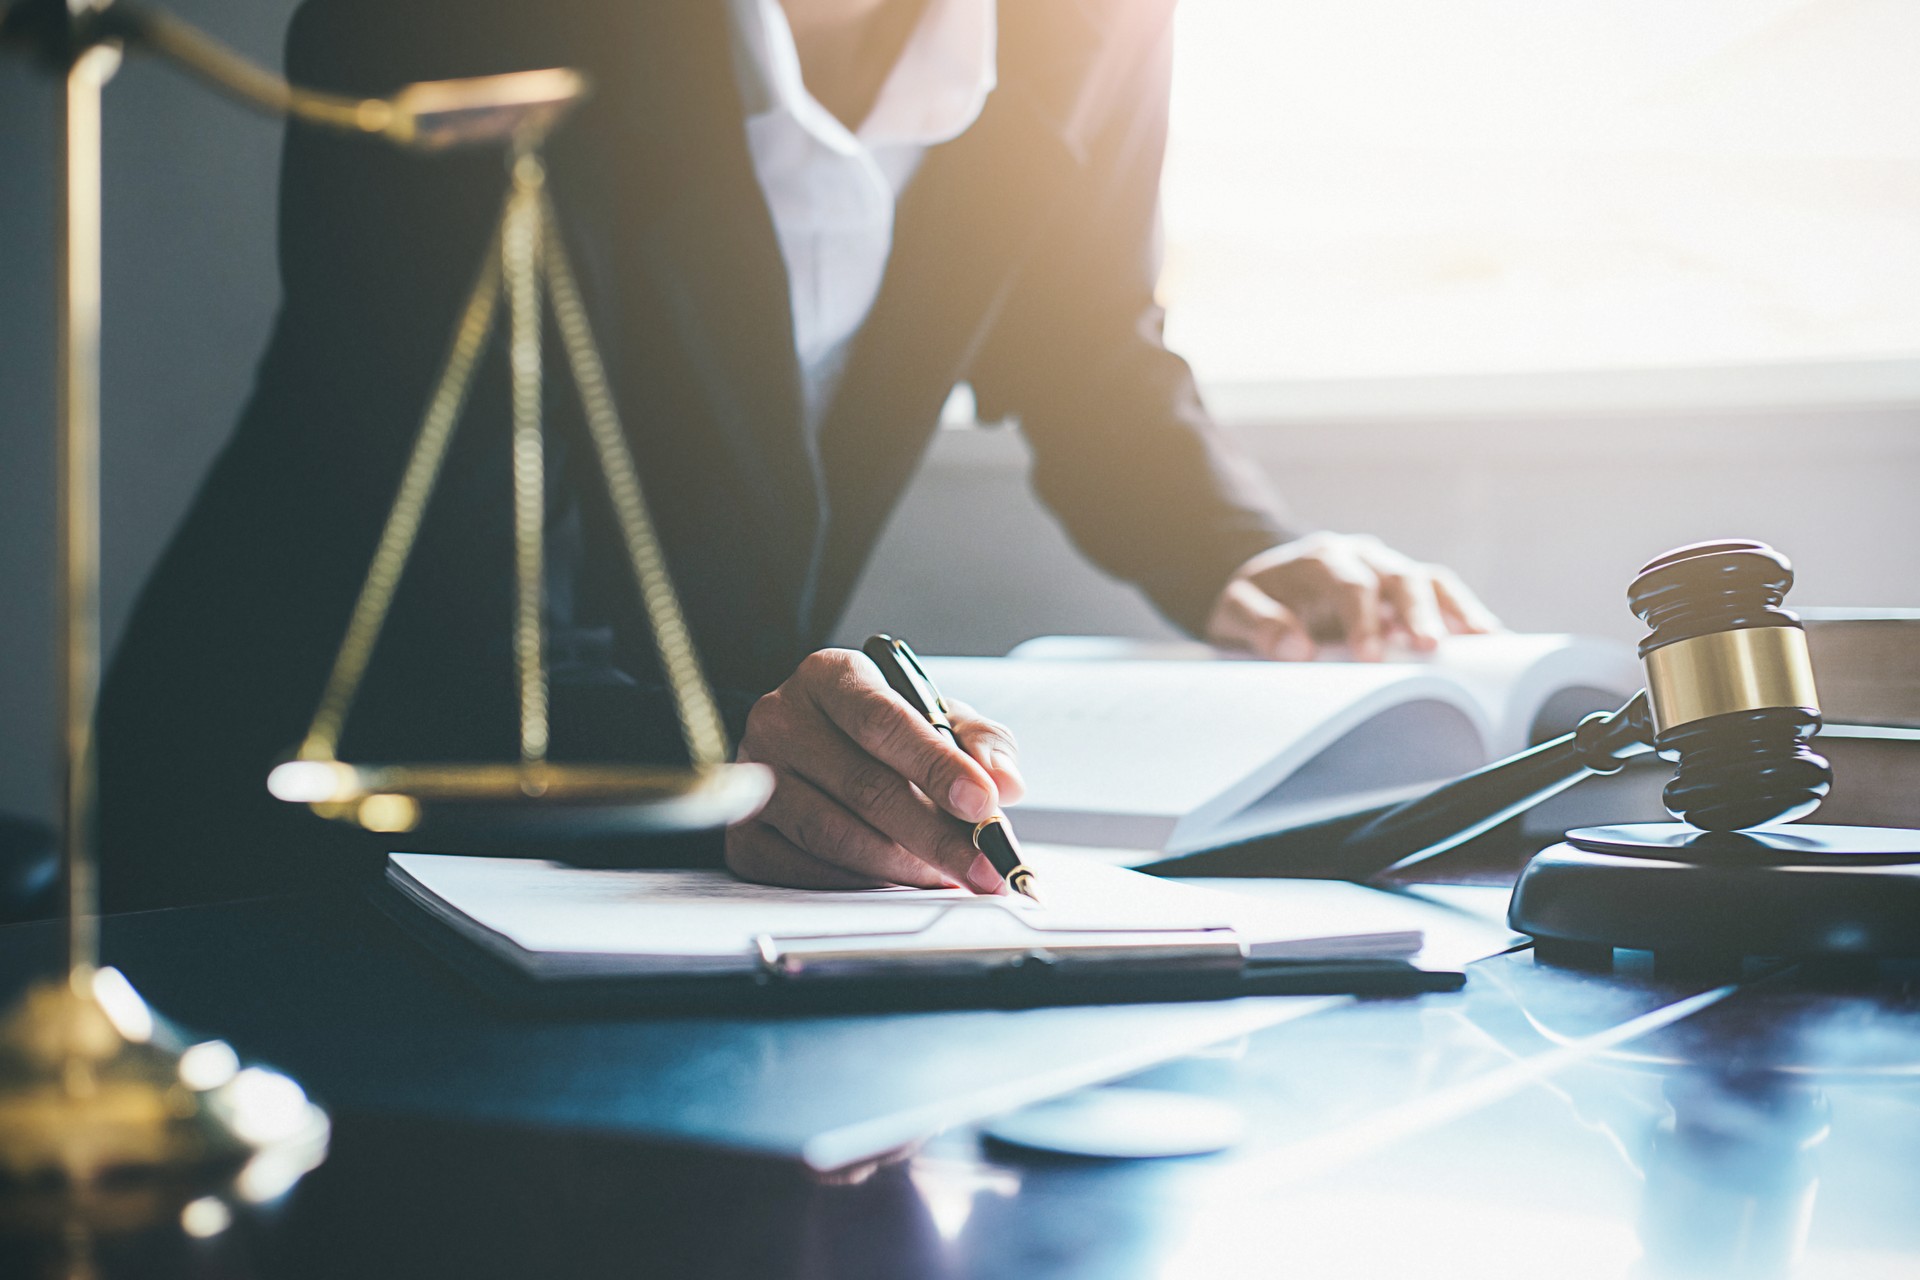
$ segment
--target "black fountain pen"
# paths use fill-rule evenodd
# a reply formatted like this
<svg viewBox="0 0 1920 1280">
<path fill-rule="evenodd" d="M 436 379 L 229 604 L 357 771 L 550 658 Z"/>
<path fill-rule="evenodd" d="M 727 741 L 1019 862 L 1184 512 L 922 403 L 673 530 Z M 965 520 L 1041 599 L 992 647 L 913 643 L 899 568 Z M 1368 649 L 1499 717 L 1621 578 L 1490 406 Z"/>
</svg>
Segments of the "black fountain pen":
<svg viewBox="0 0 1920 1280">
<path fill-rule="evenodd" d="M 884 634 L 868 637 L 861 650 L 878 666 L 890 688 L 959 747 L 947 705 L 907 642 Z M 972 842 L 1013 890 L 1038 903 L 1042 901 L 1033 871 L 1024 864 L 1018 843 L 1006 815 L 998 812 L 973 826 Z"/>
</svg>

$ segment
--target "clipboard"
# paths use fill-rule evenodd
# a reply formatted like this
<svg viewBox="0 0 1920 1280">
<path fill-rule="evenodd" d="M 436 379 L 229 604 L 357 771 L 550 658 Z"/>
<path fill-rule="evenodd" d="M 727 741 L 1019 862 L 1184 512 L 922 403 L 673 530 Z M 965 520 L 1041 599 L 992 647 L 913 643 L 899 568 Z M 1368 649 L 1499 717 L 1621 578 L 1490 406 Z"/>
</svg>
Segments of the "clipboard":
<svg viewBox="0 0 1920 1280">
<path fill-rule="evenodd" d="M 761 936 L 752 970 L 719 974 L 592 977 L 553 981 L 532 976 L 420 912 L 401 892 L 384 882 L 370 890 L 373 903 L 436 959 L 456 972 L 487 1001 L 521 1013 L 552 1016 L 625 1012 L 669 1016 L 792 1016 L 975 1009 L 1023 1009 L 1062 1005 L 1179 1003 L 1274 995 L 1400 996 L 1457 990 L 1465 981 L 1461 971 L 1422 968 L 1406 960 L 1377 958 L 1302 961 L 1248 959 L 1243 940 L 1230 928 L 1127 931 L 1028 930 L 997 945 L 927 945 L 948 911 L 923 928 L 890 934 Z"/>
<path fill-rule="evenodd" d="M 1032 966 L 1073 967 L 1076 972 L 1187 971 L 1241 969 L 1248 961 L 1248 948 L 1232 928 L 1097 930 L 1035 927 L 1016 911 L 984 912 L 971 906 L 946 909 L 922 927 L 910 930 L 814 935 L 759 935 L 754 943 L 762 971 L 772 978 L 792 982 L 848 981 L 865 977 L 968 977 Z M 998 930 L 1000 938 L 980 937 Z"/>
</svg>

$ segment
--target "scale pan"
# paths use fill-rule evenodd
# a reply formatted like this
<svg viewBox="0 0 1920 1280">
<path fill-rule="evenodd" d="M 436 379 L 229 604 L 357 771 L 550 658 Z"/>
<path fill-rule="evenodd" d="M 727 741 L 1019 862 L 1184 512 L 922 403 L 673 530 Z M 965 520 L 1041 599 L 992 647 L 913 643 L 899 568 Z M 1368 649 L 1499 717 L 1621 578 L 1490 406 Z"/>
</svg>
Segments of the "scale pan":
<svg viewBox="0 0 1920 1280">
<path fill-rule="evenodd" d="M 616 765 L 488 764 L 357 765 L 336 761 L 295 760 L 278 765 L 268 777 L 268 788 L 278 799 L 308 805 L 317 815 L 386 834 L 429 830 L 436 836 L 466 836 L 490 843 L 521 837 L 560 840 L 685 833 L 714 830 L 748 818 L 764 804 L 772 789 L 772 772 L 756 764 L 726 764 L 700 769 Z"/>
</svg>

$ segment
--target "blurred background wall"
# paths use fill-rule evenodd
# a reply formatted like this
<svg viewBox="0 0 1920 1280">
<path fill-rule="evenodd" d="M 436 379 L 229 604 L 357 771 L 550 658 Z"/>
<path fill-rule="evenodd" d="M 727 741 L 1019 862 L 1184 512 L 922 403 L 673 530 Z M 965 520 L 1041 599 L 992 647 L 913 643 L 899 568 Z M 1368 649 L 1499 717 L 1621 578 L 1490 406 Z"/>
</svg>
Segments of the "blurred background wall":
<svg viewBox="0 0 1920 1280">
<path fill-rule="evenodd" d="M 1241 429 L 1305 526 L 1375 532 L 1398 548 L 1456 567 L 1512 628 L 1564 630 L 1634 639 L 1645 632 L 1624 604 L 1627 584 L 1642 562 L 1680 543 L 1732 535 L 1763 538 L 1790 552 L 1800 575 L 1797 604 L 1920 604 L 1920 403 L 1790 409 L 1525 413 L 1460 421 L 1371 417 L 1247 423 Z M 1032 635 L 1063 633 L 1174 634 L 1134 592 L 1089 568 L 1024 489 L 1024 448 L 1011 430 L 946 431 L 893 523 L 841 630 L 843 643 L 890 628 L 935 651 L 996 653 Z"/>
<path fill-rule="evenodd" d="M 1192 352 L 1217 410 L 1238 427 L 1307 525 L 1374 532 L 1420 556 L 1454 564 L 1514 627 L 1634 636 L 1623 587 L 1644 558 L 1678 542 L 1729 534 L 1764 537 L 1788 549 L 1802 569 L 1801 603 L 1920 605 L 1920 337 L 1896 306 L 1920 257 L 1919 110 L 1887 156 L 1844 159 L 1869 212 L 1830 234 L 1842 248 L 1872 243 L 1857 315 L 1846 308 L 1851 268 L 1799 267 L 1812 303 L 1683 243 L 1701 230 L 1645 231 L 1647 209 L 1679 208 L 1679 189 L 1652 185 L 1603 230 L 1642 226 L 1642 247 L 1598 258 L 1577 242 L 1548 255 L 1526 226 L 1463 242 L 1487 217 L 1449 201 L 1445 234 L 1385 227 L 1348 242 L 1301 221 L 1262 233 L 1263 222 L 1320 208 L 1341 237 L 1352 229 L 1351 209 L 1324 189 L 1351 179 L 1345 199 L 1405 207 L 1408 191 L 1367 186 L 1399 154 L 1410 174 L 1446 170 L 1447 140 L 1394 140 L 1364 166 L 1351 160 L 1373 141 L 1346 137 L 1335 164 L 1304 120 L 1286 137 L 1243 139 L 1232 161 L 1293 160 L 1244 187 L 1265 202 L 1231 227 L 1211 221 L 1209 100 L 1183 102 L 1168 181 L 1173 338 Z M 105 408 L 106 608 L 110 641 L 244 397 L 277 300 L 272 244 L 279 131 L 136 59 L 111 86 L 107 119 Z M 1082 563 L 1026 492 L 1023 447 L 1011 429 L 944 430 L 848 613 L 845 638 L 884 625 L 930 651 L 997 652 L 1030 635 L 1064 632 L 1167 633 L 1140 599 Z M 53 84 L 9 57 L 0 61 L 0 810 L 50 813 L 51 359 Z M 1920 65 L 1909 22 L 1887 33 L 1874 23 L 1912 9 L 1871 3 L 1686 3 L 1741 26 L 1727 36 L 1743 75 L 1783 37 L 1758 22 L 1790 21 L 1789 47 L 1817 47 L 1805 24 L 1824 15 L 1876 50 L 1892 44 L 1902 66 Z M 1296 21 L 1278 44 L 1298 66 L 1381 43 L 1322 27 L 1353 6 L 1185 0 L 1182 68 L 1267 9 Z M 1466 185 L 1558 227 L 1567 214 L 1526 194 L 1565 173 L 1570 142 L 1532 139 L 1475 170 L 1507 176 Z M 251 55 L 278 63 L 290 0 L 182 0 L 171 6 Z M 1754 208 L 1778 208 L 1839 179 L 1780 162 L 1757 171 L 1802 175 L 1789 193 L 1753 186 L 1755 166 L 1736 167 L 1703 205 L 1710 225 L 1750 190 Z M 1687 323 L 1671 360 L 1636 363 L 1665 316 L 1656 292 L 1621 302 L 1624 279 L 1678 289 Z M 1570 368 L 1596 343 L 1593 305 L 1557 329 L 1549 302 L 1604 291 L 1608 335 L 1630 330 L 1593 369 Z M 1666 50 L 1659 5 L 1586 6 L 1632 17 L 1646 49 Z M 1722 89 L 1688 71 L 1701 112 L 1727 111 Z M 1254 266 L 1231 238 L 1251 229 L 1276 250 Z M 1381 323 L 1378 343 L 1363 339 L 1373 319 L 1425 308 L 1423 324 Z M 1658 181 L 1704 190 L 1697 170 L 1656 166 Z M 1510 29 L 1517 14 L 1483 2 L 1459 9 Z M 1603 50 L 1612 71 L 1635 45 L 1624 35 Z M 1439 46 L 1411 31 L 1400 43 L 1427 59 Z M 1848 98 L 1881 112 L 1870 77 Z M 1484 60 L 1501 51 L 1466 40 L 1459 57 Z M 1483 120 L 1467 114 L 1460 129 L 1484 139 Z M 1328 338 L 1343 326 L 1361 336 L 1343 347 Z M 1672 29 L 1698 45 L 1698 22 Z M 1814 312 L 1847 322 L 1817 330 Z"/>
</svg>

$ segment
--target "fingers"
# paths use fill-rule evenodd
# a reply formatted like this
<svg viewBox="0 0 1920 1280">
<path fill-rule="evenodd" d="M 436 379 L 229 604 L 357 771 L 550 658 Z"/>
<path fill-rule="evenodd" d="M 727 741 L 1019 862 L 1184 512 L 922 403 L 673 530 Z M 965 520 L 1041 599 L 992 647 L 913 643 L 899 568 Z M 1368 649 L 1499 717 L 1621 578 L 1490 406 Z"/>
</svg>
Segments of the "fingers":
<svg viewBox="0 0 1920 1280">
<path fill-rule="evenodd" d="M 847 890 L 881 887 L 890 882 L 857 874 L 832 865 L 808 854 L 765 823 L 755 820 L 729 827 L 725 837 L 725 861 L 729 870 L 743 880 L 798 888 Z"/>
<path fill-rule="evenodd" d="M 842 734 L 834 733 L 811 742 L 807 751 L 789 756 L 784 766 L 794 785 L 778 786 L 763 816 L 801 847 L 871 874 L 887 874 L 896 884 L 925 884 L 925 871 L 908 875 L 906 866 L 882 855 L 877 840 L 943 876 L 946 884 L 964 883 L 978 854 L 971 841 L 971 826 L 942 811 L 895 769 L 862 750 Z"/>
<path fill-rule="evenodd" d="M 950 814 L 969 823 L 977 823 L 997 811 L 999 799 L 993 778 L 979 762 L 965 753 L 887 688 L 876 666 L 863 654 L 846 650 L 826 650 L 812 655 L 801 664 L 802 688 L 815 707 L 865 752 L 914 784 Z"/>
<path fill-rule="evenodd" d="M 1433 571 L 1433 582 L 1437 603 L 1451 630 L 1463 634 L 1488 634 L 1505 632 L 1505 626 L 1452 571 L 1436 566 Z"/>
<path fill-rule="evenodd" d="M 749 715 L 738 756 L 774 770 L 774 794 L 756 820 L 728 833 L 728 865 L 746 877 L 811 887 L 893 884 L 935 888 L 963 884 L 982 893 L 1001 891 L 1003 880 L 972 844 L 971 825 L 998 811 L 1001 781 L 1020 786 L 1011 733 L 967 709 L 955 727 L 971 745 L 964 750 L 888 689 L 871 661 L 859 653 L 832 649 L 809 657 L 782 686 L 758 701 Z"/>
<path fill-rule="evenodd" d="M 1359 661 L 1379 661 L 1384 655 L 1385 620 L 1383 616 L 1380 576 L 1360 556 L 1335 554 L 1326 561 L 1326 571 L 1332 580 L 1331 599 L 1353 658 Z"/>
<path fill-rule="evenodd" d="M 1244 563 L 1220 595 L 1206 629 L 1209 639 L 1268 657 L 1301 658 L 1313 656 L 1313 637 L 1344 639 L 1354 660 L 1377 661 L 1384 657 L 1387 639 L 1403 635 L 1415 651 L 1432 652 L 1448 632 L 1476 634 L 1505 630 L 1499 621 L 1451 571 L 1441 566 L 1418 563 L 1372 536 L 1319 533 L 1268 550 Z"/>
<path fill-rule="evenodd" d="M 1439 601 L 1435 580 L 1429 569 L 1393 552 L 1393 560 L 1378 569 L 1382 600 L 1394 614 L 1399 630 L 1403 631 L 1415 651 L 1428 652 L 1435 650 L 1448 629 Z"/>
<path fill-rule="evenodd" d="M 933 857 L 917 855 L 843 803 L 798 774 L 779 770 L 778 785 L 759 819 L 801 851 L 816 850 L 828 855 L 835 867 L 869 881 L 927 888 L 951 887 L 960 883 L 975 854 L 962 826 L 945 818 L 923 800 L 916 801 L 923 812 L 921 825 L 938 847 L 925 851 Z M 952 875 L 942 870 L 942 862 L 955 866 Z M 907 784 L 895 778 L 904 794 Z M 945 839 L 938 833 L 941 826 L 947 828 Z"/>
<path fill-rule="evenodd" d="M 1225 589 L 1208 626 L 1208 636 L 1214 642 L 1243 649 L 1258 656 L 1280 661 L 1305 661 L 1315 657 L 1316 647 L 1307 626 L 1295 612 L 1248 578 L 1235 578 Z"/>
<path fill-rule="evenodd" d="M 1383 604 L 1381 575 L 1367 552 L 1387 550 L 1375 540 L 1362 536 L 1320 534 L 1299 540 L 1297 554 L 1264 571 L 1256 581 L 1282 604 L 1308 620 L 1312 631 L 1344 640 L 1354 661 L 1377 661 L 1382 658 L 1389 621 Z"/>
<path fill-rule="evenodd" d="M 981 715 L 967 704 L 949 699 L 949 713 L 962 747 L 989 772 L 993 779 L 1002 803 L 1014 803 L 1025 796 L 1025 787 L 1018 765 L 1018 748 L 1012 731 L 1002 724 Z"/>
</svg>

